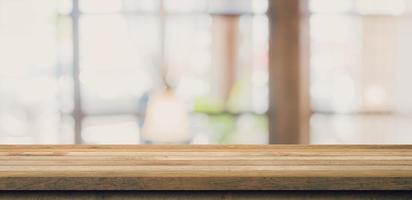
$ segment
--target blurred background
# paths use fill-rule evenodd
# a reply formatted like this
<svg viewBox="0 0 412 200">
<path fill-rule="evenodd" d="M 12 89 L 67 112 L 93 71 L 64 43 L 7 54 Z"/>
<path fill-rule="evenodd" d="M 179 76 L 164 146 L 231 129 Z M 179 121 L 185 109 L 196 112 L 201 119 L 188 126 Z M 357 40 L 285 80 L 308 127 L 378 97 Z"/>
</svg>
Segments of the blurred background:
<svg viewBox="0 0 412 200">
<path fill-rule="evenodd" d="M 0 144 L 134 144 L 153 143 L 230 144 L 307 143 L 314 144 L 397 144 L 412 143 L 412 79 L 412 14 L 412 1 L 404 0 L 0 0 Z"/>
</svg>

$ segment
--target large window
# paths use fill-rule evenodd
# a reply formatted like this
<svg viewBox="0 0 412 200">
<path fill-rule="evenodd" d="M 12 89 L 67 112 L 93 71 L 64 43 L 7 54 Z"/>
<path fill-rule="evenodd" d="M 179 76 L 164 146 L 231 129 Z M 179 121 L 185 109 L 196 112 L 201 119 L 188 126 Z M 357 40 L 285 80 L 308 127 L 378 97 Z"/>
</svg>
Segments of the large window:
<svg viewBox="0 0 412 200">
<path fill-rule="evenodd" d="M 146 105 L 151 93 L 162 88 L 164 80 L 184 102 L 190 113 L 191 131 L 195 134 L 192 143 L 267 143 L 268 133 L 266 113 L 268 105 L 268 80 L 267 65 L 268 37 L 267 0 L 58 0 L 18 0 L 0 0 L 0 143 L 75 143 L 99 144 L 110 143 L 139 143 L 141 128 L 144 122 Z"/>
<path fill-rule="evenodd" d="M 312 106 L 315 113 L 311 120 L 312 128 L 311 143 L 410 143 L 412 139 L 412 127 L 411 108 L 412 96 L 410 92 L 412 69 L 410 55 L 412 44 L 412 32 L 411 1 L 404 0 L 310 0 L 310 7 L 311 15 L 310 19 L 311 51 L 311 88 Z"/>
</svg>

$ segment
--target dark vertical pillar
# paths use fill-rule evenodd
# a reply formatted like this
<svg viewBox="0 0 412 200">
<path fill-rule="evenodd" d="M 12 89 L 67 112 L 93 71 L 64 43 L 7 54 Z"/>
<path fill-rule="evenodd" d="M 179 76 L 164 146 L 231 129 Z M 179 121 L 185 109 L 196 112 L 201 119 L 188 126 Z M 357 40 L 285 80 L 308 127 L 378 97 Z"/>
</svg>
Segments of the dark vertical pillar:
<svg viewBox="0 0 412 200">
<path fill-rule="evenodd" d="M 269 69 L 270 78 L 269 85 L 270 98 L 269 117 L 270 143 L 283 144 L 303 144 L 308 143 L 309 133 L 309 116 L 310 112 L 309 97 L 309 59 L 308 55 L 309 49 L 309 36 L 307 0 L 270 0 L 269 13 L 270 30 Z"/>
</svg>

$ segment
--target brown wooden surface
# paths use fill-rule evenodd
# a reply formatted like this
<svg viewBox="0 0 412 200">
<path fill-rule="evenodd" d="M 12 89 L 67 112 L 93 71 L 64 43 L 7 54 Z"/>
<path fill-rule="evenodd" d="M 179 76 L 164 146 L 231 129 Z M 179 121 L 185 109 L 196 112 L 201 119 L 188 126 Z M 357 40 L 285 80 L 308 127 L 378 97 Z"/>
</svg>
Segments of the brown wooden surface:
<svg viewBox="0 0 412 200">
<path fill-rule="evenodd" d="M 412 189 L 412 146 L 290 146 L 286 145 L 244 146 L 147 146 L 143 145 L 133 146 L 125 145 L 121 146 L 0 146 L 0 190 L 397 190 Z"/>
<path fill-rule="evenodd" d="M 370 199 L 377 200 L 386 199 L 409 200 L 412 198 L 412 191 L 0 191 L 0 200 L 29 200 L 74 200 L 133 200 L 137 199 L 142 200 L 208 200 L 212 199 L 223 200 L 244 200 L 248 199 L 257 200 L 315 200 L 359 200 Z"/>
<path fill-rule="evenodd" d="M 304 0 L 271 0 L 269 8 L 270 34 L 269 63 L 269 88 L 270 98 L 269 115 L 270 143 L 275 144 L 307 144 L 309 141 L 309 117 L 310 113 L 309 94 L 309 32 L 308 19 L 309 13 L 307 7 L 308 1 Z"/>
</svg>

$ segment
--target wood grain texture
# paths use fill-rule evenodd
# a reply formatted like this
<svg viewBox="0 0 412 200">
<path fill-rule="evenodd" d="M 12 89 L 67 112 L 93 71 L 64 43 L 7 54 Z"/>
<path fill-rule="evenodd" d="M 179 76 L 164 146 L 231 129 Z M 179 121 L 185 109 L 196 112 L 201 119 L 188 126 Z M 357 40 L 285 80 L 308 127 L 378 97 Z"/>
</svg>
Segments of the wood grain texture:
<svg viewBox="0 0 412 200">
<path fill-rule="evenodd" d="M 394 199 L 401 200 L 410 200 L 412 197 L 412 191 L 16 191 L 0 191 L 0 200 L 58 200 L 74 200 L 133 200 L 137 199 L 142 200 L 208 200 L 212 199 L 219 200 L 245 200 L 249 199 L 258 200 L 342 200 L 365 200 L 363 199 L 372 200 Z"/>
<path fill-rule="evenodd" d="M 202 146 L 150 146 L 146 145 L 92 146 L 7 146 L 0 146 L 0 190 L 408 190 L 412 189 L 412 146 L 312 146 L 278 145 L 254 146 L 245 145 L 223 146 L 208 145 Z"/>
</svg>

